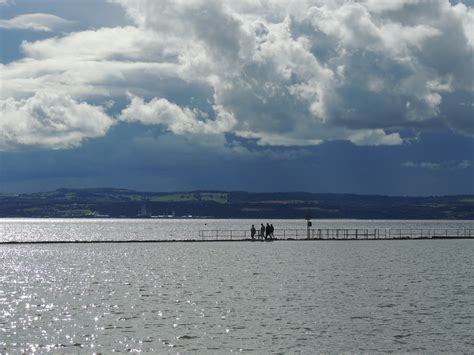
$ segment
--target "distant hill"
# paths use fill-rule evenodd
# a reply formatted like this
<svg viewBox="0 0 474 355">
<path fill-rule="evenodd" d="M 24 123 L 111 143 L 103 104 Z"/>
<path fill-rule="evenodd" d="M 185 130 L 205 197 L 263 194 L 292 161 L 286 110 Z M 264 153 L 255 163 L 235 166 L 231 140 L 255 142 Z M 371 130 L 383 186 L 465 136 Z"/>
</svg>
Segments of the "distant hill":
<svg viewBox="0 0 474 355">
<path fill-rule="evenodd" d="M 300 192 L 286 192 L 264 193 L 213 191 L 175 192 L 171 193 L 149 192 L 141 192 L 125 189 L 103 188 L 93 189 L 60 189 L 48 192 L 17 194 L 0 194 L 0 217 L 115 217 L 119 218 L 183 216 L 223 218 L 284 218 L 301 219 L 309 212 L 313 218 L 403 219 L 474 219 L 474 195 L 439 196 L 427 197 L 400 197 L 369 195 L 335 194 L 324 194 Z"/>
</svg>

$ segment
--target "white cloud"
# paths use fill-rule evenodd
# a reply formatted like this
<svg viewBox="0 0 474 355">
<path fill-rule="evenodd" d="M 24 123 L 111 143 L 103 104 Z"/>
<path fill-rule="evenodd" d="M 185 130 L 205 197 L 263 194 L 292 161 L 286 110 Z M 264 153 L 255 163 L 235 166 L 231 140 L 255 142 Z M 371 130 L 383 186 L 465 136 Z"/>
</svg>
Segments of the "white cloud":
<svg viewBox="0 0 474 355">
<path fill-rule="evenodd" d="M 399 134 L 399 133 L 386 134 L 384 130 L 380 129 L 374 129 L 370 130 L 364 130 L 356 131 L 347 138 L 352 142 L 357 145 L 400 145 L 403 141 Z"/>
<path fill-rule="evenodd" d="M 171 57 L 176 53 L 167 47 L 175 43 L 169 41 L 165 38 L 158 38 L 156 34 L 141 30 L 131 26 L 126 27 L 104 28 L 96 30 L 89 30 L 72 33 L 63 37 L 54 37 L 39 41 L 33 42 L 23 42 L 21 48 L 28 58 L 39 60 L 52 59 L 56 59 L 82 61 L 101 61 L 105 60 L 114 61 L 131 61 L 136 62 L 145 61 L 150 62 L 152 57 L 154 62 L 161 62 L 166 61 L 167 51 Z"/>
<path fill-rule="evenodd" d="M 197 134 L 217 134 L 229 131 L 235 125 L 235 120 L 233 116 L 220 107 L 215 107 L 218 119 L 214 120 L 207 119 L 205 114 L 195 109 L 193 110 L 186 107 L 182 108 L 164 98 L 155 98 L 147 103 L 141 98 L 135 96 L 131 96 L 131 103 L 121 113 L 120 117 L 121 121 L 138 122 L 145 124 L 161 124 L 166 126 L 168 130 L 176 134 L 184 134 L 188 133 Z"/>
<path fill-rule="evenodd" d="M 123 99 L 131 92 L 131 104 L 121 112 L 120 120 L 163 125 L 176 134 L 219 134 L 230 132 L 245 138 L 254 139 L 261 145 L 312 145 L 331 140 L 347 140 L 359 145 L 390 145 L 404 143 L 397 130 L 444 126 L 465 134 L 472 134 L 472 109 L 459 109 L 452 115 L 456 99 L 461 93 L 463 102 L 468 102 L 474 90 L 472 78 L 473 56 L 473 9 L 462 4 L 452 5 L 447 1 L 331 1 L 296 0 L 289 3 L 285 1 L 177 0 L 116 0 L 125 10 L 136 26 L 97 29 L 21 44 L 26 59 L 0 66 L 1 98 L 19 101 L 32 97 L 42 90 L 66 94 L 78 102 L 94 102 Z"/>
<path fill-rule="evenodd" d="M 419 127 L 420 122 L 433 120 L 441 115 L 441 106 L 446 89 L 432 82 L 457 83 L 450 91 L 471 89 L 465 79 L 472 58 L 465 39 L 470 35 L 457 19 L 473 14 L 470 8 L 453 7 L 446 2 L 432 3 L 408 1 L 382 6 L 370 1 L 358 3 L 343 1 L 314 3 L 300 1 L 294 6 L 282 6 L 276 1 L 269 4 L 238 2 L 161 2 L 159 6 L 166 10 L 158 11 L 156 2 L 144 0 L 127 1 L 123 0 L 122 4 L 139 26 L 167 35 L 175 30 L 180 33 L 186 28 L 188 37 L 197 45 L 212 49 L 206 59 L 217 64 L 207 74 L 214 89 L 216 102 L 230 109 L 242 125 L 237 125 L 236 130 L 257 132 L 263 136 L 263 128 L 267 131 L 265 141 L 272 135 L 312 131 L 314 143 L 327 138 L 321 129 L 335 133 L 334 139 L 345 139 L 332 126 L 368 130 L 372 128 L 374 132 L 355 133 L 354 137 L 367 137 L 367 141 L 352 139 L 362 144 L 384 144 L 402 141 L 393 134 L 388 140 L 382 134 L 386 128 Z M 223 61 L 212 57 L 219 49 L 219 43 L 200 32 L 203 19 L 215 29 L 223 22 L 231 24 L 225 29 L 239 34 L 238 38 L 223 33 L 232 45 L 225 47 L 239 62 Z M 435 51 L 455 43 L 451 56 L 466 61 L 464 65 L 446 72 L 443 61 L 422 55 L 427 50 Z M 276 104 L 283 97 L 289 97 L 290 104 L 283 108 Z M 313 121 L 323 121 L 326 125 L 321 127 Z M 189 71 L 193 70 L 192 59 L 189 59 Z M 213 14 L 213 19 L 205 18 L 208 12 Z M 374 137 L 383 137 L 379 142 L 373 142 Z M 191 11 L 200 16 L 188 16 Z M 297 112 L 306 107 L 306 113 Z M 413 10 L 418 17 L 411 15 Z"/>
<path fill-rule="evenodd" d="M 250 131 L 238 131 L 237 133 L 240 137 L 257 140 L 257 144 L 261 146 L 277 145 L 282 146 L 301 146 L 318 145 L 324 142 L 320 139 L 304 139 L 292 137 L 281 134 L 276 134 L 261 132 L 258 133 Z"/>
<path fill-rule="evenodd" d="M 156 83 L 170 81 L 170 74 L 175 82 L 179 68 L 169 42 L 145 31 L 139 30 L 133 27 L 117 27 L 73 33 L 63 37 L 56 37 L 34 42 L 22 42 L 22 49 L 26 55 L 26 59 L 0 66 L 0 77 L 2 84 L 1 97 L 25 98 L 35 94 L 38 90 L 47 89 L 51 91 L 64 92 L 81 99 L 87 99 L 99 96 L 108 98 L 126 95 L 127 90 L 135 90 L 142 93 L 148 89 L 152 92 L 157 90 L 148 86 L 153 79 Z"/>
<path fill-rule="evenodd" d="M 9 29 L 31 30 L 36 31 L 50 32 L 56 29 L 61 28 L 68 25 L 72 23 L 72 22 L 51 14 L 41 13 L 33 13 L 29 14 L 19 15 L 15 17 L 8 20 L 0 20 L 0 28 Z M 9 4 L 9 2 L 4 2 L 4 4 Z"/>
<path fill-rule="evenodd" d="M 84 139 L 104 136 L 114 122 L 100 107 L 93 106 L 83 102 L 78 102 L 65 95 L 60 95 L 56 93 L 40 92 L 27 99 L 17 100 L 10 98 L 0 100 L 0 150 L 7 150 L 27 146 L 36 146 L 51 149 L 62 149 L 78 146 Z"/>
</svg>

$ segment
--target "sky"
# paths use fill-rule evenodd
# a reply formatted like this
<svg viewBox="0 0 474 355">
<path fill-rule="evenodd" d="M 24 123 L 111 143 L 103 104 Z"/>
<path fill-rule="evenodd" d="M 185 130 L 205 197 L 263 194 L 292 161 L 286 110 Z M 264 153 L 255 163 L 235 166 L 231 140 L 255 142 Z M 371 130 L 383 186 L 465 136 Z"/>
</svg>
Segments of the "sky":
<svg viewBox="0 0 474 355">
<path fill-rule="evenodd" d="M 459 194 L 474 194 L 474 1 L 422 0 L 363 0 L 357 1 L 281 0 L 0 0 L 0 192 L 33 192 L 66 188 L 117 187 L 148 191 L 230 190 L 251 191 L 290 191 L 421 196 Z"/>
</svg>

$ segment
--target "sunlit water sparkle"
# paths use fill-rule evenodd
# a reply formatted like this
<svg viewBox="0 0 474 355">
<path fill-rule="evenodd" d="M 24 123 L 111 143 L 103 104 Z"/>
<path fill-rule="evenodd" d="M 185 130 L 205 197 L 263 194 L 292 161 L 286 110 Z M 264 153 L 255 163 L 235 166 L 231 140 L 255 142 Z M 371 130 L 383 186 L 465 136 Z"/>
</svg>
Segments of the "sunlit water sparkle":
<svg viewBox="0 0 474 355">
<path fill-rule="evenodd" d="M 0 245 L 0 352 L 54 351 L 58 352 L 165 351 L 178 352 L 241 351 L 290 353 L 384 351 L 469 352 L 474 348 L 474 240 L 417 240 L 413 241 L 347 241 L 251 243 L 242 242 L 224 243 L 13 245 Z M 253 221 L 215 221 L 134 221 L 2 220 L 0 224 L 0 240 L 14 240 L 117 238 L 149 239 L 163 235 L 192 233 L 204 223 L 211 227 L 244 228 Z M 397 225 L 423 224 L 458 228 L 471 227 L 471 222 L 392 222 Z M 321 221 L 328 224 L 372 226 L 382 222 L 360 221 Z M 273 221 L 275 226 L 298 223 L 302 221 Z"/>
</svg>

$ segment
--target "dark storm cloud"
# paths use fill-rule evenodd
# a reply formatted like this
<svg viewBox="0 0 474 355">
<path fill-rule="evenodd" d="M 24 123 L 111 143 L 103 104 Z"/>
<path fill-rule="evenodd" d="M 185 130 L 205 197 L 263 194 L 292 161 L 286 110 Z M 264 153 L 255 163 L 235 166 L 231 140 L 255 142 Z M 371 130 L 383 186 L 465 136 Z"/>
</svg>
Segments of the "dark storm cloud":
<svg viewBox="0 0 474 355">
<path fill-rule="evenodd" d="M 474 193 L 472 181 L 474 167 L 465 161 L 471 161 L 474 144 L 472 139 L 443 134 L 423 134 L 419 140 L 406 145 L 373 147 L 355 146 L 348 142 L 331 142 L 312 147 L 293 149 L 282 147 L 270 148 L 243 143 L 237 144 L 201 139 L 197 141 L 194 135 L 176 135 L 165 132 L 157 126 L 150 128 L 134 124 L 124 124 L 111 129 L 108 135 L 101 139 L 85 142 L 82 147 L 68 150 L 44 151 L 27 151 L 11 153 L 0 153 L 0 192 L 49 190 L 61 187 L 84 187 L 113 186 L 152 191 L 165 191 L 209 189 L 263 191 L 301 191 L 404 195 L 432 195 Z M 427 163 L 440 166 L 430 170 Z M 414 163 L 416 167 L 404 166 L 410 161 Z"/>
</svg>

